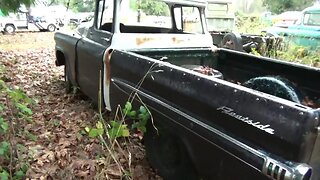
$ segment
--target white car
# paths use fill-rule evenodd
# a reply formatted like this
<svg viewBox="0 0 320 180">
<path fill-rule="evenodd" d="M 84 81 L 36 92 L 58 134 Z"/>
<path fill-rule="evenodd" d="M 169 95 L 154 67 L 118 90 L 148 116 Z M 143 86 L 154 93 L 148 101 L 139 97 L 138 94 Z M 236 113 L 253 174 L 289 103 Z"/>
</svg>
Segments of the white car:
<svg viewBox="0 0 320 180">
<path fill-rule="evenodd" d="M 41 31 L 54 31 L 62 25 L 56 19 L 43 17 L 36 18 L 29 16 L 27 12 L 19 12 L 17 13 L 10 13 L 8 16 L 4 17 L 0 17 L 0 31 L 4 32 L 5 33 L 11 34 L 19 30 Z"/>
</svg>

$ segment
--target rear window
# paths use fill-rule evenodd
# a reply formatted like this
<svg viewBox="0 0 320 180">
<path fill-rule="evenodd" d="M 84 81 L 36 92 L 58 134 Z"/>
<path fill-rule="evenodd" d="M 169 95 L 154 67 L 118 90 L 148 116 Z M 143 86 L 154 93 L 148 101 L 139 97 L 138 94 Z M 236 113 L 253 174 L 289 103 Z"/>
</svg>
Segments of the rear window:
<svg viewBox="0 0 320 180">
<path fill-rule="evenodd" d="M 153 0 L 142 0 L 138 1 L 134 0 L 130 0 L 129 3 L 122 2 L 121 13 L 121 23 L 125 25 L 136 25 L 140 26 L 157 27 L 162 27 L 171 28 L 172 26 L 170 15 L 170 11 L 168 5 L 165 3 L 161 1 Z"/>
</svg>

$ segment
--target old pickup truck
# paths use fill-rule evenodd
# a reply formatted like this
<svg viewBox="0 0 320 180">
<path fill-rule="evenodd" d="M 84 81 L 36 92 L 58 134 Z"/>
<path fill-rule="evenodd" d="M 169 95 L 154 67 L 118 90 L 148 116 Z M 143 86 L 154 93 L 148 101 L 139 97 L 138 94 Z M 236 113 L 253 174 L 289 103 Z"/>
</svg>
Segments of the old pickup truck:
<svg viewBox="0 0 320 180">
<path fill-rule="evenodd" d="M 320 5 L 316 5 L 307 8 L 302 11 L 300 19 L 293 24 L 287 27 L 272 27 L 265 30 L 264 31 L 270 34 L 283 36 L 289 41 L 301 46 L 304 46 L 309 47 L 313 49 L 319 50 L 320 48 Z"/>
<path fill-rule="evenodd" d="M 135 103 L 144 103 L 151 112 L 154 121 L 148 123 L 144 141 L 148 160 L 164 179 L 182 179 L 265 180 L 269 179 L 284 180 L 320 180 L 320 125 L 319 121 L 320 111 L 320 84 L 318 80 L 320 76 L 320 69 L 252 55 L 227 49 L 220 49 L 212 46 L 212 40 L 206 28 L 205 15 L 206 2 L 199 0 L 168 0 L 154 1 L 167 10 L 162 12 L 165 20 L 161 27 L 146 16 L 137 18 L 137 13 L 129 7 L 130 2 L 125 0 L 97 0 L 94 20 L 89 27 L 80 27 L 74 32 L 59 32 L 55 33 L 56 65 L 65 67 L 65 78 L 67 87 L 76 86 L 96 103 L 102 98 L 105 109 L 114 112 L 119 104 L 123 106 L 132 92 L 136 92 L 139 96 Z M 196 17 L 192 24 L 187 24 L 185 20 L 189 16 Z M 102 86 L 102 94 L 98 91 Z"/>
</svg>

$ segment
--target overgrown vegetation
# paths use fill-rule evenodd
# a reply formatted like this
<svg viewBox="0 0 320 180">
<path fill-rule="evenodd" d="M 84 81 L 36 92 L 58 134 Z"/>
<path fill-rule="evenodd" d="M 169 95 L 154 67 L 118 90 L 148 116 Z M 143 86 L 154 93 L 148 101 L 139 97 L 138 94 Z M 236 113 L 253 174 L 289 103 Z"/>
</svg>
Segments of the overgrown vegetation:
<svg viewBox="0 0 320 180">
<path fill-rule="evenodd" d="M 120 152 L 124 152 L 127 147 L 125 146 L 121 146 L 121 142 L 125 142 L 131 139 L 125 139 L 128 137 L 137 137 L 141 140 L 144 134 L 147 130 L 146 127 L 149 120 L 153 124 L 153 120 L 149 110 L 140 97 L 137 90 L 131 92 L 127 101 L 123 108 L 119 104 L 113 119 L 106 122 L 102 115 L 101 108 L 99 110 L 99 120 L 96 124 L 96 127 L 85 127 L 85 131 L 87 132 L 89 137 L 94 138 L 98 138 L 103 147 L 106 149 L 105 157 L 104 161 L 106 166 L 116 163 L 118 171 L 121 175 L 121 178 L 132 179 L 131 160 L 131 154 L 129 150 L 128 152 L 129 156 L 124 153 L 121 154 L 128 159 L 128 166 L 123 166 L 118 158 L 115 154 L 116 149 L 120 149 Z M 136 89 L 140 88 L 145 79 L 149 76 L 153 79 L 155 78 L 151 75 L 154 73 L 160 73 L 163 71 L 153 69 L 160 66 L 153 64 L 139 82 L 136 86 Z M 139 109 L 134 108 L 134 102 L 140 105 Z M 101 86 L 100 88 L 99 94 L 101 94 Z M 111 178 L 106 175 L 107 179 Z"/>
<path fill-rule="evenodd" d="M 284 40 L 280 37 L 278 40 L 275 39 L 273 40 L 278 42 L 269 43 L 274 45 L 268 49 L 267 49 L 262 52 L 258 52 L 257 50 L 253 49 L 251 53 L 255 55 L 262 56 L 267 56 L 273 58 L 307 65 L 311 66 L 320 67 L 319 63 L 320 59 L 320 52 L 319 48 L 317 49 L 313 48 L 313 49 L 306 47 L 296 45 L 290 38 L 286 37 Z M 262 31 L 271 25 L 266 22 L 262 21 L 259 17 L 251 16 L 247 16 L 241 13 L 236 14 L 237 19 L 236 24 L 238 31 L 242 33 L 249 34 L 259 35 L 263 36 Z M 262 48 L 268 48 L 267 46 Z"/>
<path fill-rule="evenodd" d="M 240 12 L 236 12 L 236 27 L 238 32 L 252 34 L 261 34 L 261 30 L 271 25 L 267 22 L 263 21 L 260 17 L 254 16 L 249 16 Z"/>
<path fill-rule="evenodd" d="M 27 130 L 24 129 L 24 125 L 32 123 L 32 111 L 30 108 L 33 102 L 20 88 L 16 87 L 12 88 L 7 86 L 4 80 L 6 80 L 3 70 L 5 68 L 1 68 L 2 72 L 0 72 L 1 76 L 0 83 L 0 137 L 0 180 L 14 179 L 18 180 L 24 178 L 29 166 L 30 157 L 22 155 L 27 149 L 22 142 L 17 142 L 17 137 L 22 138 L 36 138 L 33 134 Z"/>
<path fill-rule="evenodd" d="M 35 0 L 1 0 L 0 3 L 0 13 L 1 11 L 5 14 L 7 14 L 12 11 L 17 11 L 20 7 L 21 5 L 25 5 L 27 7 L 31 7 L 29 6 L 33 5 Z"/>
<path fill-rule="evenodd" d="M 263 3 L 271 12 L 276 13 L 281 13 L 285 11 L 292 10 L 300 11 L 301 10 L 313 4 L 314 2 L 314 0 L 276 0 L 278 1 L 272 0 L 263 0 Z"/>
<path fill-rule="evenodd" d="M 150 117 L 149 111 L 143 106 L 140 106 L 138 111 L 134 110 L 132 104 L 128 101 L 122 110 L 119 105 L 114 119 L 107 121 L 103 118 L 100 111 L 100 117 L 95 127 L 85 127 L 85 130 L 90 138 L 97 138 L 100 142 L 100 143 L 104 148 L 105 153 L 100 157 L 100 161 L 103 165 L 101 168 L 101 174 L 96 178 L 106 177 L 106 179 L 112 179 L 112 176 L 109 176 L 106 170 L 110 168 L 114 164 L 116 164 L 115 170 L 120 178 L 133 179 L 133 173 L 131 167 L 132 160 L 131 159 L 131 153 L 127 145 L 127 141 L 131 140 L 127 137 L 135 136 L 141 139 L 143 135 L 146 131 L 146 125 Z M 125 157 L 128 164 L 123 164 L 124 159 L 121 160 L 120 156 Z"/>
<path fill-rule="evenodd" d="M 300 46 L 298 46 L 294 44 L 290 44 L 281 50 L 274 50 L 275 52 L 273 56 L 274 58 L 284 60 L 291 62 L 312 66 L 320 68 L 320 50 L 312 50 L 308 48 Z"/>
</svg>

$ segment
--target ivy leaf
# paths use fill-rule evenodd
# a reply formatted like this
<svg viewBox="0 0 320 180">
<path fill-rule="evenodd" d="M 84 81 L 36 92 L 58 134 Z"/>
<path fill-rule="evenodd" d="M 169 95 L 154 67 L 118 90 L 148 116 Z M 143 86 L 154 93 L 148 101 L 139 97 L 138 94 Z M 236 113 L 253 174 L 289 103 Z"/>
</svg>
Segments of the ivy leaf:
<svg viewBox="0 0 320 180">
<path fill-rule="evenodd" d="M 120 130 L 113 128 L 112 128 L 108 130 L 108 134 L 110 138 L 111 140 L 112 138 L 112 140 L 117 138 L 121 136 L 118 135 L 120 134 Z"/>
<path fill-rule="evenodd" d="M 94 138 L 98 136 L 99 135 L 98 131 L 99 130 L 94 128 L 90 130 L 89 133 L 89 137 Z"/>
<path fill-rule="evenodd" d="M 22 179 L 25 175 L 25 173 L 21 170 L 17 171 L 15 174 L 14 179 Z"/>
<path fill-rule="evenodd" d="M 131 128 L 134 129 L 138 127 L 139 126 L 139 122 L 136 122 L 132 124 Z"/>
<path fill-rule="evenodd" d="M 0 174 L 0 179 L 3 180 L 8 180 L 9 178 L 9 173 L 7 171 L 3 170 Z"/>
<path fill-rule="evenodd" d="M 148 112 L 146 108 L 144 106 L 140 106 L 139 111 L 141 112 L 139 113 L 146 114 Z"/>
<path fill-rule="evenodd" d="M 2 122 L 1 124 L 0 122 L 0 127 L 4 130 L 2 131 L 7 131 L 9 126 L 8 127 L 8 123 L 4 122 Z"/>
<path fill-rule="evenodd" d="M 126 102 L 124 110 L 123 110 L 125 114 L 126 114 L 132 110 L 132 104 L 130 102 Z"/>
<path fill-rule="evenodd" d="M 111 121 L 110 124 L 111 128 L 108 130 L 108 134 L 110 138 L 111 139 L 115 139 L 119 137 L 126 137 L 130 136 L 130 133 L 128 128 L 127 125 L 123 125 L 119 122 L 117 121 Z"/>
<path fill-rule="evenodd" d="M 139 114 L 138 117 L 140 120 L 146 123 L 147 121 L 150 117 L 150 115 L 148 114 Z"/>
<path fill-rule="evenodd" d="M 29 168 L 29 166 L 26 162 L 24 165 L 23 163 L 23 167 L 22 165 L 21 169 L 25 174 Z"/>
<path fill-rule="evenodd" d="M 130 111 L 129 113 L 126 114 L 130 117 L 133 118 L 136 116 L 137 112 L 133 110 L 134 111 Z"/>
<path fill-rule="evenodd" d="M 25 105 L 20 103 L 16 103 L 16 107 L 19 108 L 22 113 L 28 115 L 32 115 L 32 110 Z"/>
<path fill-rule="evenodd" d="M 4 141 L 0 143 L 0 155 L 2 155 L 2 156 L 7 154 L 9 151 L 9 143 L 5 141 Z"/>
<path fill-rule="evenodd" d="M 0 111 L 2 112 L 4 110 L 5 106 L 2 104 L 0 104 Z"/>
<path fill-rule="evenodd" d="M 99 136 L 103 134 L 104 130 L 105 129 L 100 129 L 92 128 L 91 130 L 90 128 L 89 137 L 94 138 Z"/>
<path fill-rule="evenodd" d="M 129 129 L 125 128 L 122 130 L 122 137 L 129 137 L 130 135 Z"/>
</svg>

